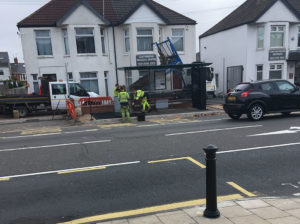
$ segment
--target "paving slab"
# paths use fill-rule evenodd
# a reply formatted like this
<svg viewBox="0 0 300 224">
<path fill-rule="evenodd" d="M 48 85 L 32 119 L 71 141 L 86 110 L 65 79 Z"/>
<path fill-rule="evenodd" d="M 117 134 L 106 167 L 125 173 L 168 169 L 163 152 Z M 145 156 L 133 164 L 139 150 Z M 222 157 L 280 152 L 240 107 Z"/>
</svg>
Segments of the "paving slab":
<svg viewBox="0 0 300 224">
<path fill-rule="evenodd" d="M 201 216 L 197 216 L 193 218 L 195 219 L 194 220 L 199 224 L 233 224 L 233 222 L 232 222 L 228 219 L 223 216 L 220 217 L 216 219 L 211 219 Z"/>
<path fill-rule="evenodd" d="M 178 213 L 171 215 L 160 216 L 159 218 L 162 222 L 164 224 L 198 224 L 192 218 L 182 211 L 181 213 Z"/>
<path fill-rule="evenodd" d="M 265 201 L 273 206 L 278 208 L 282 210 L 289 210 L 296 209 L 300 208 L 300 202 L 297 202 L 290 199 L 269 199 L 265 200 Z"/>
<path fill-rule="evenodd" d="M 248 209 L 252 209 L 266 207 L 267 207 L 271 206 L 262 200 L 260 199 L 255 199 L 253 200 L 237 201 L 236 203 L 244 208 Z"/>
<path fill-rule="evenodd" d="M 270 223 L 255 215 L 248 215 L 250 216 L 236 217 L 230 218 L 231 221 L 235 224 L 270 224 Z"/>
<path fill-rule="evenodd" d="M 129 220 L 129 224 L 161 224 L 160 220 L 154 215 L 150 215 L 148 216 L 133 218 Z"/>
<path fill-rule="evenodd" d="M 230 207 L 219 208 L 221 214 L 225 217 L 230 218 L 234 217 L 247 216 L 251 215 L 251 212 L 250 212 L 243 208 L 239 206 L 228 206 Z"/>
<path fill-rule="evenodd" d="M 266 220 L 272 224 L 300 224 L 300 220 L 294 217 L 285 217 L 281 218 L 271 219 Z"/>
<path fill-rule="evenodd" d="M 263 208 L 251 209 L 250 211 L 260 217 L 264 219 L 268 219 L 284 217 L 289 216 L 289 214 L 288 213 L 281 210 L 277 208 L 273 207 L 267 207 Z"/>
<path fill-rule="evenodd" d="M 299 220 L 300 218 L 300 209 L 293 209 L 295 210 L 291 210 L 285 211 L 288 213 L 298 218 Z"/>
<path fill-rule="evenodd" d="M 196 207 L 181 209 L 191 217 L 195 217 L 203 214 L 203 213 L 205 209 L 205 207 L 195 206 Z"/>
</svg>

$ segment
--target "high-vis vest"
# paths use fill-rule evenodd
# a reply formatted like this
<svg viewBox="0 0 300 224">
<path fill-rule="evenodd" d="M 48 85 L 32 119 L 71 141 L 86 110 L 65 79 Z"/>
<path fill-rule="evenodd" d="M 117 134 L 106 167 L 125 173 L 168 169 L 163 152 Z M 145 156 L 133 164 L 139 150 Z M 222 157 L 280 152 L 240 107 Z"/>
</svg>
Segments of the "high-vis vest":
<svg viewBox="0 0 300 224">
<path fill-rule="evenodd" d="M 120 92 L 118 95 L 118 96 L 120 103 L 124 102 L 122 103 L 128 102 L 128 100 L 130 97 L 128 93 L 126 92 Z"/>
<path fill-rule="evenodd" d="M 117 97 L 118 97 L 118 95 L 120 91 L 117 87 L 115 87 L 114 92 L 114 96 Z"/>
<path fill-rule="evenodd" d="M 136 91 L 136 95 L 135 99 L 138 100 L 139 98 L 143 98 L 144 96 L 144 91 L 140 90 L 138 90 Z"/>
</svg>

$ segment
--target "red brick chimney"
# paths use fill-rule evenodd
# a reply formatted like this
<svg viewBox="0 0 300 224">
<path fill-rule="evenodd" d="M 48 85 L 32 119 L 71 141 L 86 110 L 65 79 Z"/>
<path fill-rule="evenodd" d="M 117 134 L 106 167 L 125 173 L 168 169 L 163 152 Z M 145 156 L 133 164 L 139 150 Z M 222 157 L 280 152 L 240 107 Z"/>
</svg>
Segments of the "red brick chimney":
<svg viewBox="0 0 300 224">
<path fill-rule="evenodd" d="M 16 56 L 14 59 L 14 63 L 17 64 L 18 64 L 18 58 Z"/>
</svg>

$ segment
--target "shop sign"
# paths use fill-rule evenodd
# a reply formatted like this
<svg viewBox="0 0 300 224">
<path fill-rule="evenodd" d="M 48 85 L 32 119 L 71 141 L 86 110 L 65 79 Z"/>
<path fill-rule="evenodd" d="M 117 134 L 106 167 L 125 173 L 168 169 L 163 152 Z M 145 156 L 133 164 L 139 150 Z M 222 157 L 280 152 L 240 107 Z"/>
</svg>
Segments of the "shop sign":
<svg viewBox="0 0 300 224">
<path fill-rule="evenodd" d="M 136 55 L 136 65 L 139 66 L 156 66 L 157 64 L 157 59 L 155 54 L 145 54 L 141 55 Z"/>
<path fill-rule="evenodd" d="M 282 50 L 270 50 L 269 53 L 269 61 L 275 61 L 282 60 L 286 60 L 286 50 L 284 49 Z"/>
</svg>

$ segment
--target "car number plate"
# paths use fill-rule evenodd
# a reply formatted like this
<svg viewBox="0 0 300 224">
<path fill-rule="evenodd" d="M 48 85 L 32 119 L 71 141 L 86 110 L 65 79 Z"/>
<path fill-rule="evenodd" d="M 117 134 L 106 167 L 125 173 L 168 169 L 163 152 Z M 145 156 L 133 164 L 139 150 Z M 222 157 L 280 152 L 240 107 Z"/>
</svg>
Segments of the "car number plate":
<svg viewBox="0 0 300 224">
<path fill-rule="evenodd" d="M 236 97 L 234 96 L 229 96 L 227 99 L 230 101 L 235 101 L 236 99 Z"/>
</svg>

